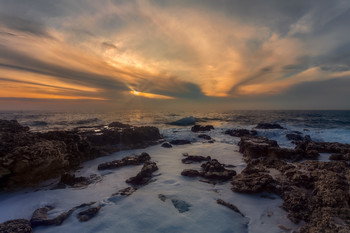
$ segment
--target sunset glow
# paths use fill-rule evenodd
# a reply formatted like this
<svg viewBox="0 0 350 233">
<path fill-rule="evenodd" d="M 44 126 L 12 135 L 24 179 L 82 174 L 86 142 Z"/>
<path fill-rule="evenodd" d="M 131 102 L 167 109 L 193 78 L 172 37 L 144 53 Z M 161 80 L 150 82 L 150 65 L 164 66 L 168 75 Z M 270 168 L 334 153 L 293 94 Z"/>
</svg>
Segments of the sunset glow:
<svg viewBox="0 0 350 233">
<path fill-rule="evenodd" d="M 209 100 L 219 103 L 247 99 L 253 104 L 255 100 L 274 97 L 274 102 L 289 101 L 293 94 L 309 83 L 319 84 L 326 88 L 325 82 L 333 82 L 335 88 L 342 88 L 338 83 L 350 82 L 347 42 L 350 40 L 346 22 L 350 20 L 347 10 L 350 6 L 350 2 L 336 1 L 329 5 L 295 3 L 306 8 L 301 12 L 288 11 L 288 7 L 279 2 L 266 7 L 257 1 L 249 7 L 238 1 L 216 3 L 196 1 L 165 2 L 161 3 L 155 0 L 119 1 L 105 1 L 101 3 L 85 0 L 80 4 L 67 2 L 53 5 L 48 2 L 41 6 L 41 2 L 23 3 L 26 14 L 22 14 L 20 9 L 16 10 L 16 4 L 9 1 L 0 1 L 0 84 L 6 89 L 1 92 L 0 98 L 86 99 L 111 101 L 111 103 L 122 103 L 116 99 L 128 102 L 135 96 L 151 99 L 175 100 L 181 102 Z M 130 91 L 130 85 L 139 89 Z M 270 14 L 274 20 L 265 17 Z"/>
</svg>

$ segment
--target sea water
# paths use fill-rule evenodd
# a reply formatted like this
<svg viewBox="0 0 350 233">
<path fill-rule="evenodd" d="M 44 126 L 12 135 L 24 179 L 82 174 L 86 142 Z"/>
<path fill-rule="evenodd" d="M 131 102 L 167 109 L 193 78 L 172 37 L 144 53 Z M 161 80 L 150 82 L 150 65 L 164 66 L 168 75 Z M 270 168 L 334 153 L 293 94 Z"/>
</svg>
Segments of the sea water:
<svg viewBox="0 0 350 233">
<path fill-rule="evenodd" d="M 121 232 L 125 233 L 138 232 L 267 232 L 286 232 L 280 228 L 294 230 L 300 227 L 288 220 L 286 212 L 281 208 L 282 200 L 277 196 L 268 194 L 268 198 L 259 194 L 249 195 L 232 192 L 230 182 L 211 184 L 200 182 L 200 178 L 183 177 L 180 172 L 184 169 L 200 169 L 200 163 L 182 164 L 183 152 L 195 155 L 210 156 L 222 163 L 233 165 L 238 174 L 247 166 L 238 150 L 239 138 L 224 134 L 225 130 L 235 128 L 251 129 L 260 122 L 278 123 L 286 129 L 266 130 L 258 130 L 258 134 L 276 140 L 281 147 L 295 147 L 292 143 L 286 139 L 286 134 L 298 131 L 305 135 L 310 135 L 312 140 L 350 143 L 350 111 L 236 111 L 219 113 L 179 112 L 153 112 L 129 111 L 127 112 L 101 113 L 26 112 L 0 112 L 0 119 L 17 120 L 22 124 L 28 126 L 34 131 L 66 130 L 81 127 L 107 125 L 114 121 L 136 125 L 152 125 L 158 127 L 165 140 L 182 139 L 190 140 L 193 144 L 178 146 L 168 149 L 157 145 L 142 149 L 123 151 L 83 163 L 80 169 L 76 171 L 76 176 L 88 176 L 93 174 L 103 177 L 102 181 L 91 185 L 84 189 L 71 188 L 50 190 L 57 180 L 49 180 L 38 189 L 27 189 L 12 193 L 0 193 L 0 222 L 13 219 L 24 218 L 29 219 L 35 209 L 49 204 L 56 207 L 49 215 L 54 216 L 80 204 L 94 201 L 103 206 L 98 215 L 89 221 L 81 224 L 75 216 L 79 211 L 74 212 L 61 226 L 36 227 L 34 232 Z M 154 181 L 138 190 L 129 197 L 111 198 L 112 194 L 128 186 L 125 182 L 126 179 L 137 174 L 142 166 L 131 166 L 118 169 L 101 171 L 97 170 L 98 164 L 134 154 L 139 154 L 145 151 L 150 154 L 152 161 L 156 162 L 159 170 L 154 173 Z M 210 143 L 198 138 L 196 133 L 191 132 L 191 126 L 174 126 L 167 123 L 189 116 L 194 116 L 198 124 L 211 124 L 216 128 L 206 133 L 214 139 L 216 143 Z M 164 202 L 158 198 L 159 193 L 173 199 L 180 200 L 190 204 L 189 211 L 180 213 L 169 200 Z M 245 217 L 215 202 L 218 198 L 236 205 Z M 329 154 L 321 154 L 320 161 L 327 161 Z"/>
</svg>

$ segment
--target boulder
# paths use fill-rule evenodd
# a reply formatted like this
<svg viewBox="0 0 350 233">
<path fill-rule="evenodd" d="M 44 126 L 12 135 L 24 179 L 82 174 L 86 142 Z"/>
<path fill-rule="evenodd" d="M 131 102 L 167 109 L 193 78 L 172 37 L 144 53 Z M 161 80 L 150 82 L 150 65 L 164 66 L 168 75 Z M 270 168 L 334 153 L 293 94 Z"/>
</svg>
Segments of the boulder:
<svg viewBox="0 0 350 233">
<path fill-rule="evenodd" d="M 52 206 L 45 206 L 34 211 L 34 212 L 31 218 L 30 223 L 33 228 L 39 226 L 59 225 L 61 225 L 65 219 L 67 219 L 72 213 L 75 209 L 74 208 L 57 216 L 54 218 L 48 218 L 48 213 L 49 211 L 54 209 L 54 207 Z"/>
<path fill-rule="evenodd" d="M 245 137 L 241 137 L 241 139 L 239 143 L 238 142 L 239 147 L 239 151 L 246 157 L 249 159 L 250 158 L 255 158 L 267 156 L 268 154 L 269 149 L 274 148 L 279 148 L 279 147 L 276 141 L 272 140 L 270 140 L 264 137 L 260 137 L 244 136 Z"/>
<path fill-rule="evenodd" d="M 166 142 L 164 142 L 161 146 L 165 148 L 172 148 L 172 145 L 170 143 Z"/>
<path fill-rule="evenodd" d="M 193 155 L 189 155 L 187 156 L 185 157 L 187 158 L 182 159 L 182 163 L 189 164 L 193 162 L 195 162 L 210 161 L 211 159 L 211 157 L 209 156 L 205 157 L 203 156 Z"/>
<path fill-rule="evenodd" d="M 209 179 L 220 180 L 224 181 L 227 180 L 231 179 L 232 177 L 236 175 L 236 172 L 233 170 L 226 169 L 223 164 L 219 163 L 216 159 L 213 159 L 201 165 L 203 172 L 201 173 L 202 177 Z"/>
<path fill-rule="evenodd" d="M 184 169 L 181 173 L 182 176 L 195 177 L 201 176 L 200 172 L 196 170 L 190 169 Z"/>
<path fill-rule="evenodd" d="M 186 117 L 176 121 L 169 123 L 170 125 L 183 126 L 195 125 L 196 121 L 196 119 L 194 117 L 190 116 L 191 117 Z"/>
<path fill-rule="evenodd" d="M 194 125 L 191 129 L 192 132 L 208 131 L 210 131 L 212 129 L 213 129 L 215 128 L 211 125 L 201 126 L 203 125 Z"/>
<path fill-rule="evenodd" d="M 200 134 L 199 133 L 198 138 L 201 138 L 207 140 L 212 140 L 212 138 L 208 135 L 204 134 Z"/>
</svg>

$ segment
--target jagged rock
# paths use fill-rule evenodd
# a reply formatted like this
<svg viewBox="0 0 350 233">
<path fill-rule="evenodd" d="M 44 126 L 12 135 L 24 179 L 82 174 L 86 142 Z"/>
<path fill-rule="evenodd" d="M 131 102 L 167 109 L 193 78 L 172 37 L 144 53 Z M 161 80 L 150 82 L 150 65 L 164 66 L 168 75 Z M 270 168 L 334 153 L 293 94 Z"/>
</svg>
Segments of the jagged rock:
<svg viewBox="0 0 350 233">
<path fill-rule="evenodd" d="M 188 140 L 184 140 L 178 139 L 180 140 L 172 140 L 170 143 L 173 145 L 181 145 L 190 144 L 192 143 Z"/>
<path fill-rule="evenodd" d="M 209 130 L 213 129 L 215 128 L 211 125 L 201 126 L 203 125 L 194 125 L 191 129 L 192 132 L 207 131 L 211 131 Z"/>
<path fill-rule="evenodd" d="M 208 135 L 204 134 L 200 134 L 199 133 L 198 138 L 201 138 L 207 140 L 212 140 L 212 138 Z"/>
<path fill-rule="evenodd" d="M 33 232 L 29 221 L 25 219 L 15 219 L 17 220 L 12 220 L 1 223 L 0 224 L 0 232 L 3 233 L 31 233 Z"/>
<path fill-rule="evenodd" d="M 120 129 L 115 127 L 109 128 L 102 128 L 96 133 L 94 129 L 81 131 L 77 130 L 67 131 L 52 131 L 44 133 L 34 132 L 29 131 L 29 128 L 21 126 L 17 121 L 12 121 L 0 120 L 0 186 L 4 189 L 9 189 L 18 187 L 33 186 L 49 178 L 57 177 L 68 170 L 76 168 L 82 162 L 117 151 L 121 149 L 139 148 L 155 144 L 161 137 L 157 128 L 153 127 L 137 127 Z"/>
<path fill-rule="evenodd" d="M 97 215 L 101 208 L 101 206 L 97 206 L 99 207 L 92 207 L 86 210 L 79 212 L 76 217 L 78 218 L 80 222 L 84 222 L 89 221 L 89 220 Z"/>
<path fill-rule="evenodd" d="M 257 131 L 254 130 L 250 130 L 250 131 L 246 129 L 230 129 L 225 131 L 225 134 L 227 134 L 231 136 L 239 137 L 246 136 L 253 136 L 257 135 Z"/>
<path fill-rule="evenodd" d="M 281 125 L 274 123 L 260 123 L 254 128 L 259 129 L 284 129 Z"/>
<path fill-rule="evenodd" d="M 158 170 L 156 163 L 152 162 L 145 162 L 145 163 L 140 172 L 134 177 L 129 178 L 126 182 L 129 183 L 136 185 L 144 185 L 150 182 L 152 178 L 152 173 L 157 170 Z"/>
<path fill-rule="evenodd" d="M 98 170 L 114 169 L 130 165 L 140 165 L 150 160 L 151 158 L 148 153 L 144 152 L 140 155 L 135 155 L 128 157 L 126 157 L 121 160 L 115 160 L 110 162 L 106 162 L 98 165 Z"/>
<path fill-rule="evenodd" d="M 122 189 L 117 192 L 117 193 L 111 195 L 114 196 L 120 195 L 123 196 L 129 196 L 134 193 L 137 189 L 132 187 L 129 187 Z"/>
<path fill-rule="evenodd" d="M 202 169 L 203 167 L 203 172 L 201 173 L 202 177 L 209 179 L 225 180 L 229 180 L 230 179 L 237 174 L 236 173 L 234 170 L 229 170 L 225 168 L 223 164 L 221 164 L 215 159 L 213 159 L 201 165 Z"/>
<path fill-rule="evenodd" d="M 196 119 L 194 117 L 190 116 L 190 117 L 183 118 L 174 122 L 169 123 L 170 125 L 185 126 L 194 125 L 196 123 Z"/>
<path fill-rule="evenodd" d="M 199 171 L 191 169 L 184 169 L 181 173 L 182 176 L 195 177 L 199 176 L 201 175 Z"/>
<path fill-rule="evenodd" d="M 250 158 L 255 158 L 265 156 L 269 155 L 268 154 L 269 149 L 274 148 L 279 148 L 279 147 L 276 141 L 272 140 L 270 140 L 264 137 L 260 137 L 244 136 L 245 137 L 241 137 L 241 139 L 239 143 L 238 144 L 240 149 L 239 150 L 245 157 Z"/>
<path fill-rule="evenodd" d="M 192 155 L 188 155 L 186 158 L 182 159 L 182 163 L 189 164 L 193 162 L 195 162 L 210 161 L 211 159 L 211 157 L 210 156 L 204 157 L 205 156 Z"/>
<path fill-rule="evenodd" d="M 219 204 L 225 206 L 234 211 L 238 213 L 243 217 L 245 217 L 244 214 L 242 214 L 240 210 L 234 205 L 230 203 L 226 202 L 221 199 L 219 199 L 216 201 L 218 205 Z"/>
<path fill-rule="evenodd" d="M 102 177 L 98 176 L 95 174 L 90 175 L 90 177 L 77 177 L 73 174 L 69 173 L 64 173 L 61 177 L 61 178 L 58 184 L 54 187 L 51 189 L 62 189 L 66 188 L 67 185 L 72 187 L 75 188 L 85 188 L 90 184 L 98 182 L 102 180 Z"/>
<path fill-rule="evenodd" d="M 164 142 L 161 146 L 165 148 L 172 148 L 172 145 L 170 143 L 166 142 Z"/>
<path fill-rule="evenodd" d="M 348 154 L 333 154 L 328 158 L 331 160 L 341 160 L 350 161 L 350 153 L 346 153 Z"/>
<path fill-rule="evenodd" d="M 303 141 L 304 139 L 304 137 L 302 135 L 293 133 L 291 134 L 286 134 L 286 138 L 291 141 Z"/>
</svg>

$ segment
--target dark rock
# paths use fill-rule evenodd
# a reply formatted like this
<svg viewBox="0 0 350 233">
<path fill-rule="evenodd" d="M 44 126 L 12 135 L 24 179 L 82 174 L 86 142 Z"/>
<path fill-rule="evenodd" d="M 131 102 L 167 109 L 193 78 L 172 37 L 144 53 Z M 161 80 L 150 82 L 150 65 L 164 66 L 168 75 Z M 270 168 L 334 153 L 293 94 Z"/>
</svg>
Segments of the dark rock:
<svg viewBox="0 0 350 233">
<path fill-rule="evenodd" d="M 279 147 L 276 141 L 272 140 L 270 140 L 264 137 L 260 137 L 244 136 L 245 137 L 241 137 L 241 139 L 239 143 L 238 144 L 240 149 L 239 150 L 245 157 L 250 158 L 256 158 L 261 157 L 269 155 L 268 154 L 269 149 L 274 148 L 279 148 Z"/>
<path fill-rule="evenodd" d="M 45 206 L 34 211 L 34 212 L 31 218 L 30 223 L 33 228 L 39 226 L 57 225 L 61 225 L 65 219 L 67 219 L 72 213 L 75 209 L 75 208 L 61 214 L 54 218 L 48 219 L 48 212 L 53 209 L 55 208 L 51 206 Z"/>
<path fill-rule="evenodd" d="M 113 128 L 101 128 L 99 132 L 95 132 L 95 129 L 82 131 L 77 130 L 67 131 L 52 131 L 44 133 L 36 132 L 31 132 L 28 127 L 23 127 L 16 121 L 12 121 L 0 120 L 0 185 L 3 189 L 7 189 L 30 186 L 36 185 L 46 179 L 57 177 L 68 170 L 77 168 L 80 163 L 97 157 L 106 155 L 121 149 L 141 148 L 150 145 L 154 145 L 161 137 L 157 128 L 153 127 Z"/>
<path fill-rule="evenodd" d="M 76 217 L 78 218 L 80 222 L 84 222 L 89 221 L 89 220 L 97 215 L 101 208 L 101 206 L 97 206 L 99 207 L 92 207 L 86 210 L 79 212 Z"/>
<path fill-rule="evenodd" d="M 199 176 L 201 175 L 199 171 L 191 169 L 184 169 L 181 173 L 182 176 L 195 177 Z"/>
<path fill-rule="evenodd" d="M 199 133 L 198 138 L 201 138 L 207 140 L 212 140 L 212 138 L 208 135 L 204 134 L 200 134 Z"/>
<path fill-rule="evenodd" d="M 254 128 L 259 129 L 284 129 L 281 125 L 274 123 L 260 123 Z"/>
<path fill-rule="evenodd" d="M 191 116 L 192 117 L 189 117 L 183 118 L 174 122 L 168 123 L 171 125 L 184 126 L 195 125 L 196 121 L 196 119 L 195 118 Z"/>
<path fill-rule="evenodd" d="M 161 146 L 165 148 L 172 148 L 172 145 L 170 143 L 166 142 L 164 142 Z"/>
<path fill-rule="evenodd" d="M 122 189 L 117 192 L 117 193 L 111 195 L 114 196 L 120 195 L 123 196 L 129 196 L 134 193 L 137 189 L 132 187 L 129 187 Z"/>
<path fill-rule="evenodd" d="M 192 155 L 188 155 L 186 158 L 182 159 L 182 163 L 188 164 L 194 162 L 210 161 L 211 159 L 211 157 L 210 156 L 204 157 L 205 156 Z"/>
<path fill-rule="evenodd" d="M 158 170 L 156 163 L 152 162 L 145 162 L 145 163 L 140 172 L 134 177 L 129 178 L 126 182 L 129 183 L 136 185 L 143 185 L 147 184 L 151 181 L 152 177 L 152 173 L 157 170 Z"/>
<path fill-rule="evenodd" d="M 244 214 L 242 214 L 240 210 L 234 205 L 230 203 L 226 202 L 221 199 L 219 199 L 216 201 L 218 205 L 219 204 L 225 206 L 234 211 L 238 213 L 243 217 L 245 217 Z"/>
<path fill-rule="evenodd" d="M 287 134 L 286 137 L 288 140 L 293 141 L 300 141 L 304 140 L 304 137 L 303 136 L 299 134 L 294 134 L 294 133 L 292 134 Z"/>
<path fill-rule="evenodd" d="M 246 136 L 253 136 L 257 135 L 257 131 L 253 130 L 250 131 L 246 129 L 230 129 L 225 131 L 225 134 L 227 134 L 231 136 L 239 137 Z"/>
<path fill-rule="evenodd" d="M 167 199 L 167 197 L 165 195 L 161 194 L 159 194 L 158 197 L 161 201 L 165 202 Z"/>
<path fill-rule="evenodd" d="M 100 170 L 113 169 L 131 165 L 140 165 L 150 160 L 152 158 L 145 152 L 144 152 L 140 155 L 135 155 L 128 157 L 126 157 L 121 160 L 115 160 L 110 162 L 106 162 L 98 165 L 98 170 Z"/>
<path fill-rule="evenodd" d="M 17 220 L 12 220 L 1 223 L 0 224 L 0 232 L 3 233 L 31 233 L 33 232 L 29 221 L 25 219 L 15 219 Z"/>
<path fill-rule="evenodd" d="M 254 173 L 242 173 L 232 178 L 232 190 L 236 192 L 243 193 L 253 193 L 268 192 L 272 192 L 272 193 L 276 192 L 276 187 L 277 183 L 276 182 L 272 177 L 272 176 L 266 173 L 260 173 L 262 172 Z"/>
<path fill-rule="evenodd" d="M 108 127 L 123 128 L 131 128 L 132 126 L 128 124 L 124 124 L 120 122 L 113 122 L 109 124 Z"/>
<path fill-rule="evenodd" d="M 211 131 L 209 130 L 213 129 L 215 128 L 211 125 L 201 126 L 203 125 L 194 125 L 191 129 L 192 132 L 207 131 Z"/>
<path fill-rule="evenodd" d="M 181 145 L 190 144 L 192 143 L 188 140 L 172 140 L 170 143 L 173 145 Z"/>
<path fill-rule="evenodd" d="M 209 179 L 223 180 L 223 181 L 231 179 L 232 177 L 236 175 L 236 172 L 233 170 L 229 170 L 225 168 L 223 164 L 221 164 L 215 159 L 212 160 L 207 162 L 201 165 L 202 169 L 203 167 L 203 172 L 201 173 L 202 177 Z"/>
</svg>

